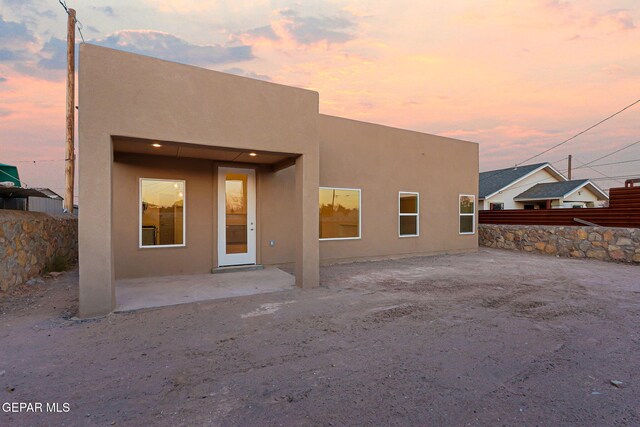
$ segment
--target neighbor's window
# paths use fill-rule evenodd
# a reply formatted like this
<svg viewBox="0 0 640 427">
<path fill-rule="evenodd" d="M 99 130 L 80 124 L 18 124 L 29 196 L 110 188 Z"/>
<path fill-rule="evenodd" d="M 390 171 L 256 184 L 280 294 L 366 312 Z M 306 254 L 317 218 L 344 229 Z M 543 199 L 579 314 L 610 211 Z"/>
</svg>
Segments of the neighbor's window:
<svg viewBox="0 0 640 427">
<path fill-rule="evenodd" d="M 474 234 L 475 228 L 475 195 L 459 195 L 459 234 Z"/>
<path fill-rule="evenodd" d="M 411 192 L 399 192 L 399 237 L 419 236 L 419 193 Z"/>
<path fill-rule="evenodd" d="M 360 189 L 329 188 L 321 187 L 319 193 L 319 233 L 320 239 L 356 239 L 360 238 Z"/>
<path fill-rule="evenodd" d="M 143 177 L 140 181 L 140 247 L 177 246 L 184 246 L 185 211 L 184 207 L 185 195 L 185 181 L 179 180 L 147 179 Z"/>
</svg>

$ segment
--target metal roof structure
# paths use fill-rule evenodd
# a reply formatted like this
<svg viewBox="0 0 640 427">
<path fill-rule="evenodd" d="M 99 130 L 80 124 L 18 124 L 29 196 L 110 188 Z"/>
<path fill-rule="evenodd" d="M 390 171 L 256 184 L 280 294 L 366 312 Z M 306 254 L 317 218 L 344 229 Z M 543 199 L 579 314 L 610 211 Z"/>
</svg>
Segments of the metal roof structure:
<svg viewBox="0 0 640 427">
<path fill-rule="evenodd" d="M 12 187 L 8 187 L 0 186 L 0 197 L 7 198 L 16 198 L 37 197 L 41 197 L 48 198 L 51 197 L 38 189 L 30 188 Z"/>
</svg>

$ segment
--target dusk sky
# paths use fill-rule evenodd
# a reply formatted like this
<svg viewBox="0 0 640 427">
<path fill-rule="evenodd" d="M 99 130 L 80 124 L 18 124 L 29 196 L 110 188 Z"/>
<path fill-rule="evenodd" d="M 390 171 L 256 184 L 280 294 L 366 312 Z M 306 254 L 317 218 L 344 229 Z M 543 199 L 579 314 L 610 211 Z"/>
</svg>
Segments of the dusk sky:
<svg viewBox="0 0 640 427">
<path fill-rule="evenodd" d="M 512 166 L 586 128 L 640 98 L 640 2 L 636 0 L 591 0 L 569 1 L 530 0 L 368 1 L 251 1 L 148 0 L 68 1 L 68 6 L 75 8 L 87 42 L 212 69 L 319 91 L 320 112 L 473 141 L 480 143 L 480 171 Z M 63 195 L 64 178 L 66 15 L 58 0 L 0 0 L 0 162 L 18 165 L 22 180 L 30 186 L 46 186 Z M 533 162 L 549 161 L 564 172 L 567 154 L 574 154 L 574 167 L 640 140 L 640 103 L 614 118 Z M 599 180 L 604 176 L 640 175 L 640 144 L 593 164 L 620 163 L 575 170 L 574 177 L 595 179 L 602 188 L 621 186 L 625 179 Z"/>
</svg>

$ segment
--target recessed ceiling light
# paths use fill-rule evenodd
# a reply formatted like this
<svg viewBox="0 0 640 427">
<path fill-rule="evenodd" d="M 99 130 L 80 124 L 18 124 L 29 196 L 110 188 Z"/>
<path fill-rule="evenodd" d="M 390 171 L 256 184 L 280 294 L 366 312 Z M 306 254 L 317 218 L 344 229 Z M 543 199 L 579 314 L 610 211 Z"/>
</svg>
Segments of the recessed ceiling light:
<svg viewBox="0 0 640 427">
<path fill-rule="evenodd" d="M 257 156 L 257 153 L 253 152 L 249 153 L 249 155 L 253 157 Z"/>
<path fill-rule="evenodd" d="M 152 146 L 156 148 L 158 148 L 162 147 L 162 145 L 158 143 L 153 143 Z"/>
</svg>

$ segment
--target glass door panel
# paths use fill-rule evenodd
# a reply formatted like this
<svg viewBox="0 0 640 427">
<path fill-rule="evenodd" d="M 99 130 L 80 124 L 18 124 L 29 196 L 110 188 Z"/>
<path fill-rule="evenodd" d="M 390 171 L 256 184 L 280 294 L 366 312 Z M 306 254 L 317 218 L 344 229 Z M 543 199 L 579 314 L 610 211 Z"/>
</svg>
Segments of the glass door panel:
<svg viewBox="0 0 640 427">
<path fill-rule="evenodd" d="M 225 209 L 226 221 L 226 254 L 234 254 L 247 253 L 248 245 L 248 238 L 247 227 L 248 223 L 247 212 L 247 175 L 241 174 L 226 174 L 225 179 L 225 198 L 226 204 Z"/>
<path fill-rule="evenodd" d="M 218 203 L 217 266 L 247 265 L 256 264 L 256 173 L 254 169 L 218 167 Z"/>
</svg>

